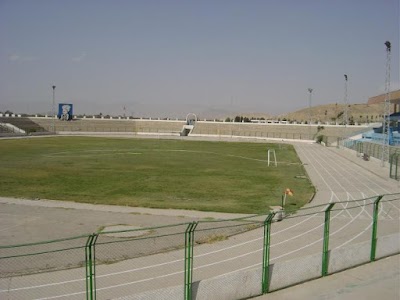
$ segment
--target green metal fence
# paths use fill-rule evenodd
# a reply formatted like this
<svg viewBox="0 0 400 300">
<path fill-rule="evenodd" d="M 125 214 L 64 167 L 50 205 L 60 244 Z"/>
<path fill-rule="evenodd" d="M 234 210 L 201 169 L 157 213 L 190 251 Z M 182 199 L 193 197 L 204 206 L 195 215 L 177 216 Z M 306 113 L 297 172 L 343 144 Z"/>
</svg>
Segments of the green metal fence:
<svg viewBox="0 0 400 300">
<path fill-rule="evenodd" d="M 193 299 L 201 296 L 207 299 L 218 298 L 221 293 L 228 294 L 239 286 L 241 291 L 227 298 L 238 299 L 263 294 L 298 283 L 334 273 L 338 271 L 400 252 L 399 243 L 386 241 L 399 235 L 400 197 L 400 193 L 348 201 L 333 202 L 321 205 L 305 207 L 296 211 L 287 211 L 227 220 L 207 220 L 163 226 L 130 230 L 101 232 L 69 238 L 19 245 L 0 246 L 0 299 L 111 299 L 119 297 L 123 299 Z M 169 270 L 164 275 L 163 270 Z"/>
</svg>

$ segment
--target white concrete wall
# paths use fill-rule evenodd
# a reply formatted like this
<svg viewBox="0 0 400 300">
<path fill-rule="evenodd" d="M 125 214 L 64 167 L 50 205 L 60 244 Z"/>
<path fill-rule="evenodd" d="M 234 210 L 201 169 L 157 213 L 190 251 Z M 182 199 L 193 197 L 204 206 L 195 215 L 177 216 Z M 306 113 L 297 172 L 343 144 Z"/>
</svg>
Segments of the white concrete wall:
<svg viewBox="0 0 400 300">
<path fill-rule="evenodd" d="M 261 293 L 262 269 L 261 266 L 243 271 L 238 271 L 193 283 L 193 289 L 192 291 L 193 299 L 200 300 L 223 300 L 244 299 L 262 294 Z M 322 261 L 322 253 L 318 253 L 282 262 L 278 262 L 270 265 L 270 281 L 269 292 L 321 277 Z M 350 245 L 334 250 L 330 250 L 328 272 L 331 274 L 340 271 L 365 263 L 369 262 L 371 243 L 369 240 L 364 242 Z M 148 299 L 152 299 L 169 300 L 167 299 L 179 300 L 184 298 L 184 287 L 181 285 L 119 298 L 119 300 Z M 377 258 L 380 258 L 400 253 L 400 233 L 382 237 L 378 239 Z"/>
</svg>

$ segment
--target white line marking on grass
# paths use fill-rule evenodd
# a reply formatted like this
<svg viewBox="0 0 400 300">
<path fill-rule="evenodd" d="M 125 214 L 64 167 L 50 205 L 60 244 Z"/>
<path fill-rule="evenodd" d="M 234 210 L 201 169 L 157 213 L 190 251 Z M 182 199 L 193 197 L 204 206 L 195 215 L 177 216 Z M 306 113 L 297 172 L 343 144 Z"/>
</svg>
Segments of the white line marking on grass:
<svg viewBox="0 0 400 300">
<path fill-rule="evenodd" d="M 258 161 L 263 162 L 267 162 L 267 160 L 264 160 L 252 158 L 241 156 L 232 155 L 228 154 L 230 155 L 225 155 L 229 157 L 240 158 L 248 160 Z"/>
</svg>

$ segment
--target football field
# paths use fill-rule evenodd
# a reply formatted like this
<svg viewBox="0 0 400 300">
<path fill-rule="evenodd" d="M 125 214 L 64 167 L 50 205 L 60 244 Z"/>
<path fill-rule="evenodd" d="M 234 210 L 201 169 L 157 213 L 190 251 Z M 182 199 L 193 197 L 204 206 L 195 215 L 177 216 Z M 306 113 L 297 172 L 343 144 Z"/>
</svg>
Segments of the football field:
<svg viewBox="0 0 400 300">
<path fill-rule="evenodd" d="M 3 140 L 0 144 L 0 196 L 33 199 L 47 199 L 99 204 L 107 204 L 140 207 L 163 208 L 239 213 L 265 213 L 271 205 L 280 205 L 283 193 L 287 187 L 294 191 L 294 196 L 287 199 L 287 205 L 292 209 L 299 208 L 309 201 L 314 191 L 303 166 L 291 144 L 237 143 L 201 141 L 74 137 L 50 137 L 47 138 Z M 275 150 L 278 163 L 276 168 L 272 163 L 268 168 L 267 159 L 268 149 Z"/>
</svg>

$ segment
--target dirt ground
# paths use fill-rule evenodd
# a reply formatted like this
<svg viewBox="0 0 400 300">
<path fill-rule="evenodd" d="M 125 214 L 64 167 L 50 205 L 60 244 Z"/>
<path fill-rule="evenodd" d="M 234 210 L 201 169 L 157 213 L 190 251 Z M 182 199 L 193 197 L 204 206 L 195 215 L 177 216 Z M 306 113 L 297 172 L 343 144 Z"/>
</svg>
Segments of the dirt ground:
<svg viewBox="0 0 400 300">
<path fill-rule="evenodd" d="M 84 204 L 69 202 L 46 200 L 26 200 L 0 197 L 0 245 L 12 245 L 64 238 L 94 233 L 104 228 L 111 229 L 120 225 L 125 225 L 145 228 L 166 225 L 181 223 L 187 223 L 203 219 L 227 219 L 244 215 L 176 210 L 165 210 L 99 205 Z"/>
</svg>

